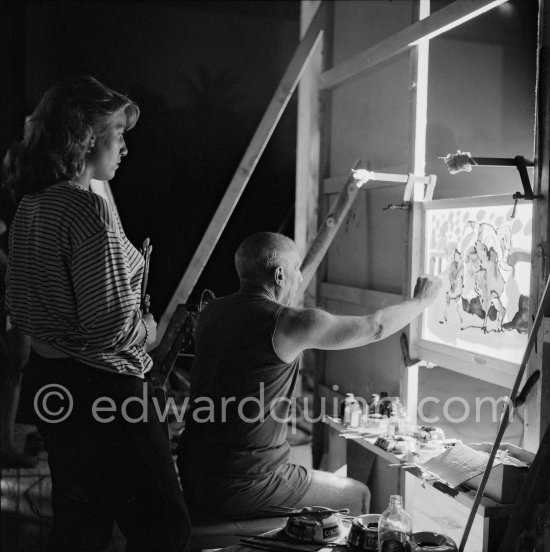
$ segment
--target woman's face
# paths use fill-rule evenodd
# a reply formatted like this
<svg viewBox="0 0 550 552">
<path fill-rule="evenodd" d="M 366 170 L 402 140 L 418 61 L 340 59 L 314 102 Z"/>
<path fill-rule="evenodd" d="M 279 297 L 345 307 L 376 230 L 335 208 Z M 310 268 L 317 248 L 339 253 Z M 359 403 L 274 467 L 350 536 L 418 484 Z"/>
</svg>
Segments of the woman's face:
<svg viewBox="0 0 550 552">
<path fill-rule="evenodd" d="M 86 161 L 86 165 L 91 171 L 91 178 L 104 181 L 111 180 L 114 176 L 120 164 L 122 157 L 126 155 L 128 151 L 125 143 L 124 136 L 127 120 L 124 108 L 122 108 L 113 114 L 106 135 L 100 140 L 96 140 L 95 144 Z"/>
</svg>

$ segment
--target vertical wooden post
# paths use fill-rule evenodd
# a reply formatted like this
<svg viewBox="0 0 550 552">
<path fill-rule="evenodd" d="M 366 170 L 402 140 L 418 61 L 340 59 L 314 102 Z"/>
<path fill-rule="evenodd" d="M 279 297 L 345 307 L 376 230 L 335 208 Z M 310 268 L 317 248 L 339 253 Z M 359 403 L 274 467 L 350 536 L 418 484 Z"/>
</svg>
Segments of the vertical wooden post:
<svg viewBox="0 0 550 552">
<path fill-rule="evenodd" d="M 410 138 L 409 171 L 418 176 L 425 176 L 425 158 L 428 80 L 429 40 L 412 47 L 410 55 L 410 103 L 409 110 L 411 121 L 409 134 Z M 421 270 L 420 261 L 421 242 L 420 242 L 421 206 L 418 195 L 420 188 L 424 189 L 424 184 L 412 184 L 411 208 L 408 213 L 409 221 L 406 239 L 406 245 L 408 252 L 403 289 L 405 297 L 410 297 L 414 291 L 415 279 Z M 418 385 L 419 369 L 417 364 L 413 366 L 403 366 L 400 379 L 400 392 L 406 412 L 412 424 L 417 424 Z M 414 320 L 409 326 L 408 331 L 409 352 L 411 357 L 417 358 L 415 348 L 418 331 L 418 321 Z M 420 0 L 415 16 L 419 21 L 430 16 L 430 0 Z M 407 501 L 407 479 L 403 478 L 403 487 L 405 499 Z"/>
<path fill-rule="evenodd" d="M 299 252 L 303 259 L 316 233 L 318 221 L 318 200 L 320 153 L 320 95 L 317 82 L 323 66 L 323 58 L 324 36 L 312 56 L 302 76 L 298 88 L 296 167 L 294 237 Z M 304 395 L 303 389 L 308 387 L 314 378 L 316 364 L 314 359 L 315 353 L 310 351 L 302 355 L 301 373 L 296 390 L 296 396 Z M 300 36 L 302 39 L 315 15 L 321 10 L 321 0 L 301 0 Z M 310 307 L 316 305 L 317 291 L 316 277 L 306 291 L 296 293 L 295 305 Z"/>
<path fill-rule="evenodd" d="M 298 88 L 298 107 L 296 169 L 296 186 L 294 240 L 303 259 L 316 234 L 318 222 L 318 203 L 320 152 L 320 100 L 318 86 L 318 80 L 322 69 L 323 53 L 323 41 L 320 42 L 304 72 Z M 306 31 L 312 19 L 319 9 L 321 4 L 321 0 L 301 0 L 301 38 Z M 313 306 L 316 301 L 316 279 L 314 277 L 308 289 L 295 298 L 298 305 Z"/>
</svg>

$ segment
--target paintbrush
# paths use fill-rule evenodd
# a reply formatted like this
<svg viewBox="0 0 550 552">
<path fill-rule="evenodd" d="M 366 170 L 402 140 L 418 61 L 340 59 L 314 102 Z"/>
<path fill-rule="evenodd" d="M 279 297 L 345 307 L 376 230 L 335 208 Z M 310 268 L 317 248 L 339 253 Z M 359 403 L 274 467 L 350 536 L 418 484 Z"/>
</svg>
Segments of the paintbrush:
<svg viewBox="0 0 550 552">
<path fill-rule="evenodd" d="M 276 541 L 272 540 L 259 540 L 257 536 L 250 538 L 241 538 L 240 543 L 244 545 L 266 550 L 281 552 L 291 551 L 298 552 L 316 552 L 316 551 L 326 547 L 326 543 L 304 543 L 295 541 L 281 540 Z"/>
<path fill-rule="evenodd" d="M 144 269 L 141 290 L 141 303 L 142 309 L 144 314 L 148 314 L 150 307 L 150 298 L 146 292 L 148 280 L 150 262 L 150 258 L 152 250 L 152 245 L 150 244 L 150 240 L 148 237 L 144 240 L 142 250 L 142 254 L 144 258 Z"/>
<path fill-rule="evenodd" d="M 326 547 L 331 547 L 342 546 L 342 544 L 334 543 L 308 542 L 301 542 L 301 543 L 284 536 L 268 535 L 256 535 L 240 533 L 236 533 L 235 535 L 243 538 L 244 539 L 257 539 L 261 541 L 273 541 L 274 544 L 277 543 L 291 544 L 294 547 L 299 546 L 303 546 L 305 550 L 311 550 L 311 548 L 319 548 L 319 546 Z"/>
<path fill-rule="evenodd" d="M 292 508 L 282 507 L 272 507 L 267 510 L 260 511 L 260 513 L 267 513 L 269 514 L 276 513 L 280 514 L 276 517 L 292 517 L 302 515 L 316 515 L 341 514 L 349 514 L 349 508 L 335 509 L 327 508 L 321 506 L 317 507 Z"/>
<path fill-rule="evenodd" d="M 334 513 L 346 513 L 350 511 L 347 508 L 342 510 L 325 511 L 305 512 L 290 512 L 280 511 L 282 512 L 261 511 L 255 518 L 261 519 L 265 519 L 283 517 L 281 518 L 312 516 L 312 517 L 330 515 Z M 248 519 L 247 517 L 242 519 Z"/>
</svg>

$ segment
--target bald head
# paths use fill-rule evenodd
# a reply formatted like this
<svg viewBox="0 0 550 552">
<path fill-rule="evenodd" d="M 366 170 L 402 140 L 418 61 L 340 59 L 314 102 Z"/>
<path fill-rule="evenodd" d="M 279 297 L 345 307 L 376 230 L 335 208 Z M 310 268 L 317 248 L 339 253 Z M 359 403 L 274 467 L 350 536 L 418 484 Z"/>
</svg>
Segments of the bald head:
<svg viewBox="0 0 550 552">
<path fill-rule="evenodd" d="M 239 247 L 235 255 L 235 266 L 241 282 L 261 283 L 268 281 L 273 277 L 273 273 L 276 268 L 280 266 L 286 267 L 293 254 L 297 254 L 297 250 L 293 241 L 289 238 L 281 234 L 269 232 L 261 232 L 252 235 L 245 239 Z"/>
</svg>

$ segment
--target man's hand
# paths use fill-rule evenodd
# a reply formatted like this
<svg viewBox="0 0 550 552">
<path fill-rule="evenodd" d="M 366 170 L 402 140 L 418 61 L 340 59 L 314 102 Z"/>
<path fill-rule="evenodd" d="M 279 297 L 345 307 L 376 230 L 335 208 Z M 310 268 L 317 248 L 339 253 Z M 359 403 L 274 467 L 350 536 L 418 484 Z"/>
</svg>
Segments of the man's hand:
<svg viewBox="0 0 550 552">
<path fill-rule="evenodd" d="M 429 276 L 422 276 L 418 277 L 416 285 L 414 291 L 414 298 L 419 300 L 426 301 L 427 304 L 431 304 L 437 296 L 442 285 L 441 279 Z"/>
</svg>

